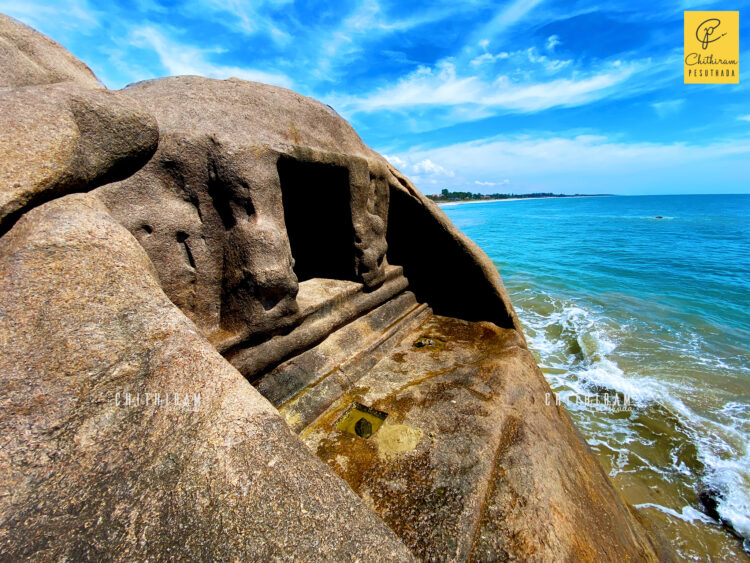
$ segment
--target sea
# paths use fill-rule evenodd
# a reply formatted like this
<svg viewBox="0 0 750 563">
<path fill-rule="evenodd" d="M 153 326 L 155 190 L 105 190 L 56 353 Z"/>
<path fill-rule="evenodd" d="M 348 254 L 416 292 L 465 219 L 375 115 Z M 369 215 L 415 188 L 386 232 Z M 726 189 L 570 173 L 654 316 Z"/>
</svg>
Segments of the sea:
<svg viewBox="0 0 750 563">
<path fill-rule="evenodd" d="M 441 206 L 448 217 L 488 254 L 500 272 L 525 331 L 528 343 L 554 392 L 625 499 L 667 538 L 685 561 L 750 561 L 750 280 L 750 195 L 575 197 L 447 204 Z"/>
</svg>

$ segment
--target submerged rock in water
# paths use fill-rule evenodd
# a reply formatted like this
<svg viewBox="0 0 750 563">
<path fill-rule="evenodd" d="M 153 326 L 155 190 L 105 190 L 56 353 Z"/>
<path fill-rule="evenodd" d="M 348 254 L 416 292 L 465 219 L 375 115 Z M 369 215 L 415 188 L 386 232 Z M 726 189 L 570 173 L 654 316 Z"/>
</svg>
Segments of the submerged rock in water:
<svg viewBox="0 0 750 563">
<path fill-rule="evenodd" d="M 717 489 L 705 489 L 698 493 L 698 499 L 704 513 L 718 522 L 721 522 L 721 517 L 718 511 L 718 507 L 722 495 Z"/>
<path fill-rule="evenodd" d="M 705 514 L 719 523 L 734 536 L 743 542 L 743 549 L 750 554 L 750 541 L 741 534 L 732 524 L 729 520 L 721 516 L 719 509 L 722 501 L 725 500 L 725 496 L 719 489 L 708 487 L 698 491 L 698 500 L 701 509 Z"/>
</svg>

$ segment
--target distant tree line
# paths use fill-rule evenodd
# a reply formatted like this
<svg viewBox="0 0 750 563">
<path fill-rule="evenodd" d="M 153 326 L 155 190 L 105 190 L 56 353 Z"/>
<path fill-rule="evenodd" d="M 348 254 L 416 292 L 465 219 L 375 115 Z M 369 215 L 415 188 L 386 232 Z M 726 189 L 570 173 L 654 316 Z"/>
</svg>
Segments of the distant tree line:
<svg viewBox="0 0 750 563">
<path fill-rule="evenodd" d="M 484 199 L 500 199 L 523 198 L 541 198 L 564 197 L 572 197 L 564 194 L 556 194 L 549 192 L 542 192 L 519 194 L 499 193 L 487 194 L 475 193 L 464 191 L 451 191 L 447 189 L 442 189 L 441 194 L 434 194 L 426 196 L 437 202 L 452 201 L 481 200 Z"/>
</svg>

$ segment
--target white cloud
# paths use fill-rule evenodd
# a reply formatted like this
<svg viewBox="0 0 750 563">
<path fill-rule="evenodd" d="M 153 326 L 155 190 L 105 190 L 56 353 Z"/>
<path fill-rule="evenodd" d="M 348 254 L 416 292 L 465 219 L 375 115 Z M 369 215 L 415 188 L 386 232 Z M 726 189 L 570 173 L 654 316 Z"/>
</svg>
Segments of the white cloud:
<svg viewBox="0 0 750 563">
<path fill-rule="evenodd" d="M 528 68 L 527 72 L 532 71 L 527 67 L 529 62 L 535 64 L 541 65 L 549 72 L 555 72 L 572 63 L 572 60 L 563 60 L 551 59 L 544 55 L 538 55 L 535 47 L 531 47 L 520 50 L 510 52 L 504 51 L 495 54 L 491 53 L 485 49 L 484 53 L 473 58 L 469 64 L 474 68 L 508 59 L 510 64 Z"/>
<path fill-rule="evenodd" d="M 406 161 L 396 156 L 392 156 L 384 154 L 383 153 L 383 157 L 397 168 L 401 169 L 405 169 L 407 165 Z"/>
<path fill-rule="evenodd" d="M 285 75 L 240 67 L 216 64 L 207 60 L 207 56 L 222 52 L 217 49 L 203 49 L 175 42 L 168 38 L 160 31 L 152 27 L 142 27 L 134 30 L 132 34 L 132 44 L 137 47 L 153 49 L 157 54 L 161 63 L 170 75 L 198 75 L 211 78 L 223 79 L 234 77 L 247 80 L 267 83 L 287 87 L 292 87 L 292 80 Z"/>
<path fill-rule="evenodd" d="M 229 28 L 248 35 L 263 33 L 279 44 L 287 44 L 293 39 L 292 35 L 280 27 L 278 18 L 273 13 L 289 4 L 294 0 L 255 0 L 251 2 L 239 0 L 194 0 L 187 5 L 186 9 L 195 14 L 206 15 L 210 16 L 212 20 Z"/>
<path fill-rule="evenodd" d="M 552 35 L 548 37 L 545 47 L 546 51 L 553 52 L 556 46 L 561 44 L 561 42 L 558 35 Z"/>
<path fill-rule="evenodd" d="M 684 103 L 685 99 L 675 99 L 666 101 L 651 103 L 652 107 L 660 118 L 670 117 L 679 113 Z"/>
<path fill-rule="evenodd" d="M 459 144 L 431 150 L 411 153 L 412 158 L 439 160 L 446 166 L 464 170 L 485 171 L 500 169 L 529 173 L 538 170 L 561 171 L 575 171 L 585 168 L 593 172 L 629 169 L 635 163 L 641 168 L 651 168 L 672 163 L 683 162 L 689 159 L 710 160 L 719 156 L 746 154 L 750 152 L 750 141 L 726 143 L 704 146 L 689 145 L 682 143 L 665 144 L 649 143 L 622 143 L 611 141 L 605 136 L 579 135 L 574 137 L 556 137 L 542 138 L 524 137 L 506 138 L 500 137 Z"/>
<path fill-rule="evenodd" d="M 543 65 L 548 71 L 553 72 L 557 71 L 571 64 L 573 60 L 566 60 L 550 59 L 544 55 L 537 55 L 535 47 L 530 47 L 525 52 L 529 62 Z"/>
<path fill-rule="evenodd" d="M 510 183 L 509 179 L 505 179 L 499 182 L 483 181 L 475 180 L 474 183 L 476 185 L 485 186 L 489 186 L 506 185 Z"/>
<path fill-rule="evenodd" d="M 486 24 L 472 34 L 472 39 L 469 40 L 469 44 L 476 44 L 482 41 L 488 41 L 488 39 L 498 35 L 522 19 L 535 7 L 544 0 L 516 0 L 504 7 Z"/>
<path fill-rule="evenodd" d="M 506 59 L 509 57 L 509 53 L 505 52 L 501 52 L 496 54 L 486 52 L 476 57 L 470 61 L 471 65 L 476 67 L 486 63 L 491 63 L 500 60 Z"/>
<path fill-rule="evenodd" d="M 89 5 L 88 0 L 70 0 L 63 6 L 52 4 L 42 5 L 24 0 L 0 0 L 0 12 L 15 18 L 46 34 L 58 34 L 61 28 L 69 30 L 74 30 L 79 34 L 83 29 L 87 33 L 91 28 L 100 26 L 99 18 L 101 14 Z"/>
<path fill-rule="evenodd" d="M 738 117 L 739 120 L 747 121 L 750 122 L 750 114 L 747 115 Z"/>
<path fill-rule="evenodd" d="M 384 158 L 397 167 L 402 172 L 409 175 L 414 183 L 421 185 L 427 185 L 434 186 L 440 184 L 450 184 L 455 176 L 455 172 L 444 167 L 433 160 L 428 158 L 419 159 L 407 158 L 402 158 L 398 156 L 383 154 Z"/>
<path fill-rule="evenodd" d="M 425 10 L 418 10 L 415 14 L 408 17 L 398 19 L 390 18 L 377 0 L 361 0 L 341 22 L 340 26 L 320 32 L 324 39 L 320 44 L 313 47 L 314 52 L 321 54 L 316 63 L 318 78 L 332 80 L 332 72 L 341 64 L 349 63 L 365 54 L 367 45 L 382 39 L 394 33 L 412 30 L 424 25 L 445 19 L 465 8 L 460 1 L 447 2 L 443 5 L 434 5 Z"/>
<path fill-rule="evenodd" d="M 443 166 L 436 164 L 431 159 L 425 159 L 418 162 L 412 166 L 412 170 L 417 173 L 420 173 L 432 175 L 441 175 L 451 177 L 455 176 L 454 172 L 443 167 Z"/>
</svg>

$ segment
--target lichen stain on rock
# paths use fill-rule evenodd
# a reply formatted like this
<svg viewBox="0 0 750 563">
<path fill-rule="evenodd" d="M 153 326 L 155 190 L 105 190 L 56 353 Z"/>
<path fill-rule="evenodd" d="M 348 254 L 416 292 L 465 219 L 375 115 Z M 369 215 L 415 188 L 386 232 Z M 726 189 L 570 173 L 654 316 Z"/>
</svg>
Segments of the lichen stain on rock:
<svg viewBox="0 0 750 563">
<path fill-rule="evenodd" d="M 378 454 L 380 458 L 385 459 L 402 455 L 414 450 L 417 446 L 424 433 L 420 428 L 401 424 L 390 424 L 387 420 L 374 438 L 378 446 Z"/>
<path fill-rule="evenodd" d="M 301 414 L 298 412 L 292 412 L 285 410 L 280 411 L 286 422 L 290 427 L 294 427 L 298 423 L 301 418 Z"/>
<path fill-rule="evenodd" d="M 461 517 L 466 500 L 463 492 L 458 488 L 442 481 L 436 475 L 429 452 L 425 451 L 418 454 L 402 456 L 381 467 L 378 479 L 364 482 L 358 492 L 372 501 L 376 511 L 421 561 L 442 561 L 459 560 L 458 553 L 461 534 L 456 532 L 462 527 Z M 391 486 L 402 482 L 406 486 Z"/>
</svg>

